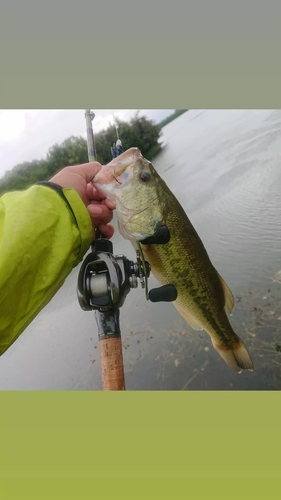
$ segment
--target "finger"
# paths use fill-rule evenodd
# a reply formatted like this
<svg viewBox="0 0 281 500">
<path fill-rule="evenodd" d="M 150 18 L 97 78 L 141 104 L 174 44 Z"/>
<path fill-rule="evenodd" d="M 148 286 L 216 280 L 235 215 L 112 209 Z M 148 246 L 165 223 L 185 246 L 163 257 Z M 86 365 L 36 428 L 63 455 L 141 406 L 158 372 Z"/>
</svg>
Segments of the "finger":
<svg viewBox="0 0 281 500">
<path fill-rule="evenodd" d="M 73 171 L 75 171 L 82 176 L 83 176 L 87 183 L 87 184 L 90 183 L 97 173 L 101 170 L 102 166 L 100 163 L 96 162 L 91 162 L 87 163 L 76 166 L 71 167 Z"/>
<path fill-rule="evenodd" d="M 86 196 L 88 200 L 92 200 L 94 196 L 94 188 L 92 184 L 90 182 L 88 185 L 87 183 L 86 192 Z"/>
<path fill-rule="evenodd" d="M 116 209 L 116 205 L 112 202 L 106 199 L 104 199 L 100 201 L 94 200 L 92 200 L 88 202 L 88 205 L 103 205 L 107 207 L 111 210 L 115 210 Z"/>
<path fill-rule="evenodd" d="M 116 208 L 116 204 L 115 204 L 107 199 L 105 200 L 103 200 L 105 201 L 101 203 L 105 203 L 108 208 L 112 210 L 115 210 Z"/>
<path fill-rule="evenodd" d="M 111 210 L 115 210 L 116 208 L 116 204 L 115 204 L 109 200 L 107 199 L 105 199 L 100 202 L 100 203 L 106 206 Z"/>
<path fill-rule="evenodd" d="M 105 238 L 109 239 L 113 236 L 114 232 L 114 227 L 112 225 L 108 224 L 101 224 L 97 226 L 99 230 Z"/>
<path fill-rule="evenodd" d="M 92 199 L 100 201 L 106 199 L 106 196 L 100 192 L 98 191 L 93 187 L 93 192 Z"/>
<path fill-rule="evenodd" d="M 113 212 L 107 206 L 99 204 L 89 204 L 87 208 L 89 213 L 95 224 L 96 225 L 99 223 L 104 223 L 106 224 L 112 220 L 113 216 Z"/>
</svg>

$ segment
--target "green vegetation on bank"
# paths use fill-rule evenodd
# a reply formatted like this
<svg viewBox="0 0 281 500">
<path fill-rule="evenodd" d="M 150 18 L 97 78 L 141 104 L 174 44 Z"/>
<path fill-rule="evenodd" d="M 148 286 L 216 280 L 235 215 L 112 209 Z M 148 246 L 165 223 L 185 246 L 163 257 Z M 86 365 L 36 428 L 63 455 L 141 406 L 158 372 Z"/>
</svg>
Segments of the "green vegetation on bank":
<svg viewBox="0 0 281 500">
<path fill-rule="evenodd" d="M 88 162 L 88 157 L 87 140 L 82 137 L 75 137 L 73 136 L 68 138 L 60 144 L 56 144 L 49 149 L 45 158 L 21 163 L 17 165 L 11 170 L 6 172 L 4 176 L 0 180 L 0 195 L 8 191 L 21 190 L 26 188 L 39 181 L 48 180 L 57 172 L 64 167 Z M 132 147 L 138 147 L 144 156 L 150 160 L 161 150 L 161 144 L 159 140 L 161 133 L 162 124 L 168 119 L 170 121 L 174 119 L 186 110 L 176 110 L 171 116 L 159 124 L 155 124 L 152 120 L 148 120 L 145 116 L 141 116 L 138 111 L 129 123 L 116 118 L 118 129 L 118 133 L 122 143 L 124 151 Z M 102 164 L 108 163 L 111 159 L 110 147 L 117 138 L 115 124 L 110 124 L 108 128 L 95 134 L 95 145 L 97 153 L 97 160 Z"/>
</svg>

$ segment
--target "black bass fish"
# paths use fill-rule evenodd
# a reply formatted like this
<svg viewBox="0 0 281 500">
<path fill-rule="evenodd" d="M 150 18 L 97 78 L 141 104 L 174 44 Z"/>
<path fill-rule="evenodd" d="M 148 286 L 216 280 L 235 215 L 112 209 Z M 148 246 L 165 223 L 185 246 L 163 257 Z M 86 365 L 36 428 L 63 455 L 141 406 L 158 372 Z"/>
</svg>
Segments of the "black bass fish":
<svg viewBox="0 0 281 500">
<path fill-rule="evenodd" d="M 137 148 L 131 148 L 103 167 L 93 180 L 95 187 L 106 195 L 108 199 L 115 203 L 119 229 L 122 236 L 132 242 L 141 241 L 154 234 L 161 224 L 168 227 L 170 234 L 170 241 L 164 245 L 154 244 L 142 245 L 144 256 L 150 264 L 152 273 L 162 285 L 173 284 L 177 291 L 177 298 L 173 303 L 178 311 L 194 330 L 205 330 L 210 336 L 214 347 L 232 370 L 240 372 L 244 369 L 254 370 L 253 363 L 244 343 L 233 330 L 227 315 L 231 314 L 235 303 L 233 295 L 223 279 L 213 266 L 201 240 L 180 204 L 151 163 L 143 157 Z"/>
</svg>

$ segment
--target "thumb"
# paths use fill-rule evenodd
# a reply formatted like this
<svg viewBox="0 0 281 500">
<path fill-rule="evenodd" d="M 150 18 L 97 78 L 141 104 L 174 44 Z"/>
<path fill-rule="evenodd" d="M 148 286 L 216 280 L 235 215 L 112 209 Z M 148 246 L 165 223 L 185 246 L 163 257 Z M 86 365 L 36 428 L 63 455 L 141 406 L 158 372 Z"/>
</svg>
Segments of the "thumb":
<svg viewBox="0 0 281 500">
<path fill-rule="evenodd" d="M 99 162 L 91 162 L 83 164 L 71 168 L 76 172 L 80 175 L 86 180 L 87 184 L 91 182 L 97 173 L 101 170 L 102 166 Z"/>
</svg>

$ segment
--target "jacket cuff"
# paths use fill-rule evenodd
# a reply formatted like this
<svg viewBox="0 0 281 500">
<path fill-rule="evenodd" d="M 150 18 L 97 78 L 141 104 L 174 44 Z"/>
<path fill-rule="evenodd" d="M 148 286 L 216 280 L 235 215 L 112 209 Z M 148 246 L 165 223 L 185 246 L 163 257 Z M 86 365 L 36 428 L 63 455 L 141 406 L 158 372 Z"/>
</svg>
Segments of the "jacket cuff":
<svg viewBox="0 0 281 500">
<path fill-rule="evenodd" d="M 42 181 L 35 183 L 38 185 L 42 185 L 50 188 L 56 191 L 65 202 L 74 219 L 74 221 L 79 231 L 81 239 L 81 243 L 80 250 L 79 254 L 74 265 L 77 265 L 83 258 L 93 240 L 93 230 L 92 221 L 88 211 L 85 205 L 75 189 L 71 188 L 65 188 L 55 183 L 48 181 Z"/>
<path fill-rule="evenodd" d="M 80 252 L 77 258 L 77 264 L 81 261 L 88 250 L 90 246 L 93 241 L 93 230 L 92 221 L 89 213 L 84 203 L 78 194 L 75 189 L 69 188 L 63 188 L 63 193 L 67 201 L 70 206 L 76 222 L 78 228 L 81 236 L 81 245 Z"/>
</svg>

